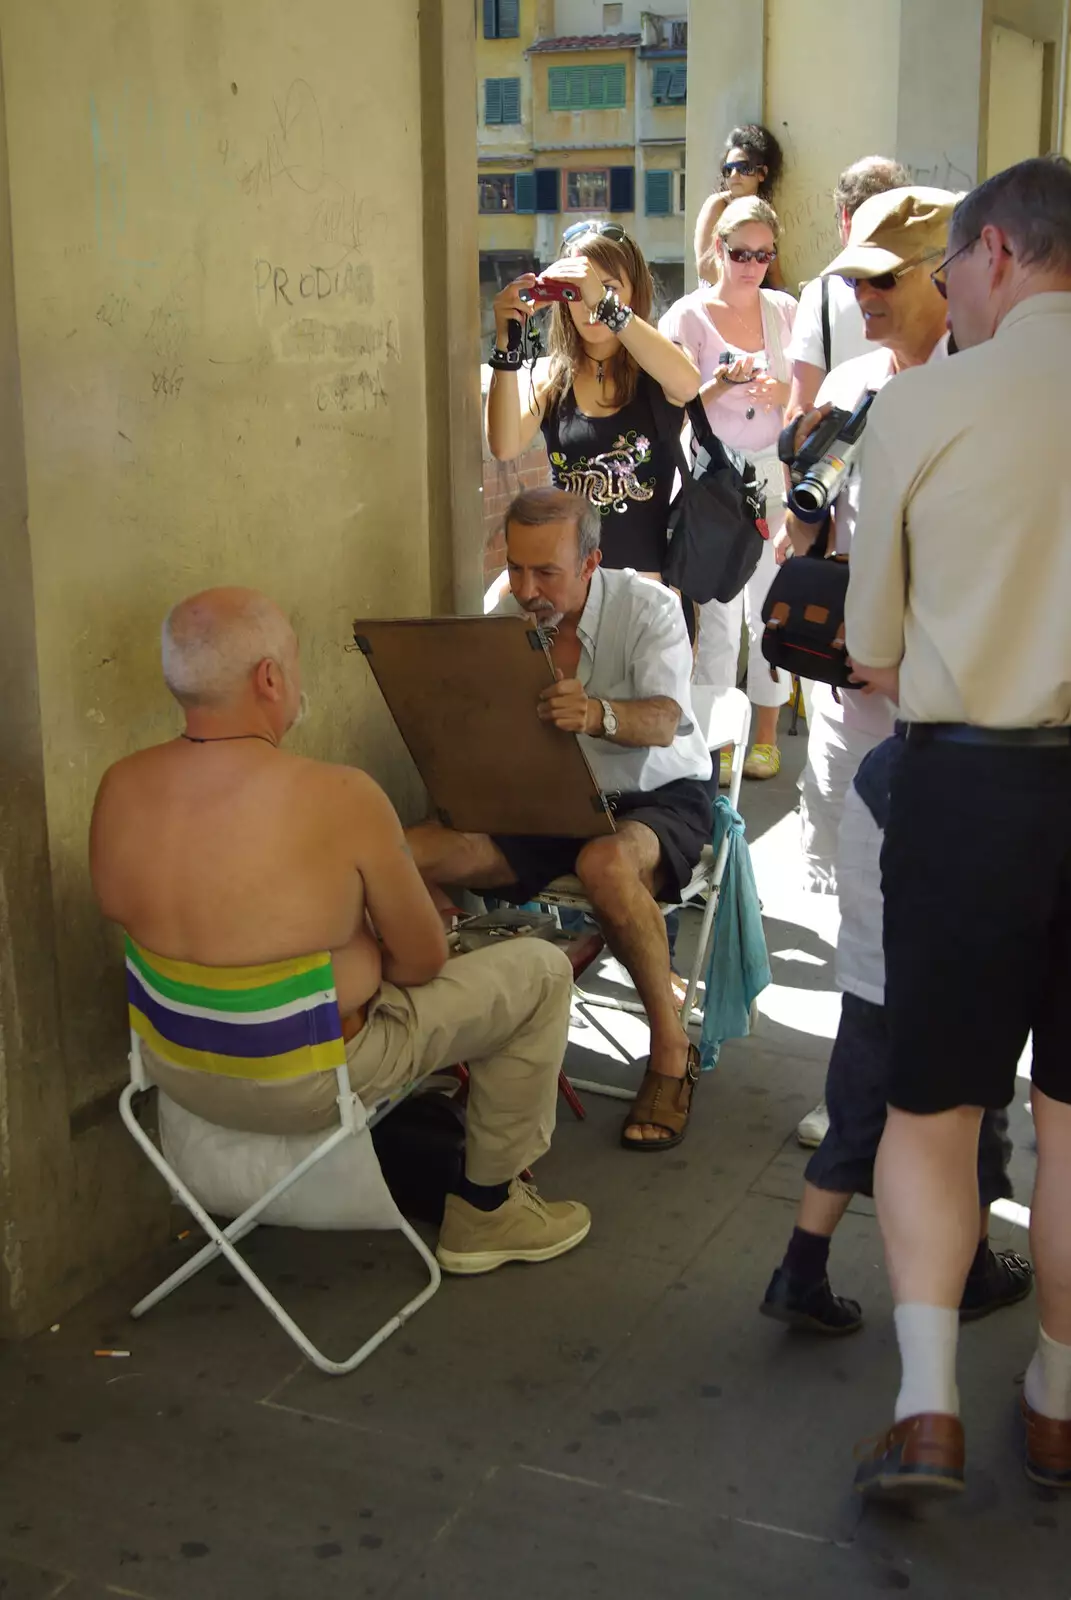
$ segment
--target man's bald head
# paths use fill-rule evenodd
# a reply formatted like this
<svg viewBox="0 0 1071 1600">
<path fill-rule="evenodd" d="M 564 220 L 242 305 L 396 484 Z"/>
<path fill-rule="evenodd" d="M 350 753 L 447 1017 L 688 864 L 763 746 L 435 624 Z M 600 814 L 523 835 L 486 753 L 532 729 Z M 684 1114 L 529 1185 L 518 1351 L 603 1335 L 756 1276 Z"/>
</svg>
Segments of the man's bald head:
<svg viewBox="0 0 1071 1600">
<path fill-rule="evenodd" d="M 236 588 L 211 588 L 178 603 L 165 620 L 162 632 L 162 667 L 170 691 L 184 708 L 222 709 L 242 699 L 255 685 L 258 668 L 265 661 L 275 662 L 286 676 L 296 668 L 298 645 L 290 620 L 275 603 L 253 589 Z"/>
</svg>

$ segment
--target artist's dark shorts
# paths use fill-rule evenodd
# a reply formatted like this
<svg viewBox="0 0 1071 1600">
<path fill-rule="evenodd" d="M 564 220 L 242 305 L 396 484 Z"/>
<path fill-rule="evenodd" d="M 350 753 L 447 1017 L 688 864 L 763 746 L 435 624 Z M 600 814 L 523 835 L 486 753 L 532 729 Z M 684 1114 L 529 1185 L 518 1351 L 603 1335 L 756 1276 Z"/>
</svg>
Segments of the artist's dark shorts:
<svg viewBox="0 0 1071 1600">
<path fill-rule="evenodd" d="M 690 881 L 704 847 L 711 843 L 713 820 L 712 804 L 707 785 L 699 779 L 680 779 L 652 791 L 621 794 L 613 800 L 614 820 L 642 822 L 659 838 L 660 862 L 655 884 L 659 899 L 676 902 Z M 495 894 L 517 905 L 539 899 L 539 892 L 556 878 L 574 873 L 578 856 L 588 841 L 554 836 L 494 836 L 494 842 L 505 856 L 518 881 L 512 885 L 494 889 Z"/>
<path fill-rule="evenodd" d="M 842 998 L 841 1020 L 829 1062 L 825 1094 L 830 1120 L 829 1131 L 808 1163 L 805 1176 L 812 1185 L 828 1192 L 873 1195 L 874 1162 L 884 1129 L 892 1066 L 891 1048 L 886 1009 L 846 992 Z M 978 1159 L 980 1202 L 985 1207 L 1000 1198 L 1010 1198 L 1013 1192 L 1006 1168 L 1011 1152 L 1006 1111 L 986 1111 L 981 1124 Z"/>
<path fill-rule="evenodd" d="M 1053 1100 L 1071 1104 L 1071 747 L 967 745 L 909 736 L 890 785 L 890 807 L 881 860 L 884 903 L 885 996 L 892 1050 L 889 1103 L 906 1112 L 927 1116 L 960 1106 L 1006 1107 L 1014 1097 L 1017 1064 L 1033 1032 L 1033 1084 Z"/>
</svg>

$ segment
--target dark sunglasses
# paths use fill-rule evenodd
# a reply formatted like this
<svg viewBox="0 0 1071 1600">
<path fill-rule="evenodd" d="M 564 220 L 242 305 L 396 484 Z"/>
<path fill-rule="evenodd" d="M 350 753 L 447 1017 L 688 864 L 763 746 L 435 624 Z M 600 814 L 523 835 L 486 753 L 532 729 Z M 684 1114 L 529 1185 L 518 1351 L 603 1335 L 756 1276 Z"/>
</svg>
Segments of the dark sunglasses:
<svg viewBox="0 0 1071 1600">
<path fill-rule="evenodd" d="M 748 161 L 724 162 L 721 170 L 724 178 L 728 179 L 735 174 L 744 177 L 752 176 L 763 170 L 761 166 Z"/>
<path fill-rule="evenodd" d="M 778 253 L 776 249 L 764 250 L 754 250 L 727 247 L 727 254 L 730 260 L 738 264 L 744 264 L 754 261 L 762 265 L 769 265 L 777 259 Z"/>
<path fill-rule="evenodd" d="M 595 220 L 576 222 L 565 230 L 562 237 L 563 247 L 578 238 L 591 234 L 602 236 L 614 241 L 621 241 L 627 238 L 626 230 L 617 222 L 602 222 Z"/>
<path fill-rule="evenodd" d="M 842 273 L 838 274 L 846 284 L 854 290 L 858 283 L 862 282 L 880 292 L 888 292 L 893 290 L 900 279 L 924 264 L 926 260 L 931 259 L 938 252 L 932 252 L 918 261 L 909 263 L 886 273 L 868 277 Z"/>
</svg>

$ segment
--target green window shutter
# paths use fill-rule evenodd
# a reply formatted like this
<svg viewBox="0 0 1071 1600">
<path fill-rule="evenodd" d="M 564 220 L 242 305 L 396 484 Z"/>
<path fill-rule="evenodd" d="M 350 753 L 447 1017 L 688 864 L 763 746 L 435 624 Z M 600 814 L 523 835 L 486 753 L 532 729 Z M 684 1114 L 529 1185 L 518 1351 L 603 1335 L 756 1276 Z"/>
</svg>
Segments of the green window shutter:
<svg viewBox="0 0 1071 1600">
<path fill-rule="evenodd" d="M 591 106 L 589 73 L 589 69 L 585 67 L 566 68 L 568 78 L 567 97 L 569 110 L 580 110 L 587 109 Z"/>
<path fill-rule="evenodd" d="M 607 69 L 602 67 L 590 67 L 586 69 L 587 75 L 587 98 L 589 106 L 594 109 L 604 108 L 607 104 Z"/>
<path fill-rule="evenodd" d="M 485 124 L 490 126 L 503 123 L 503 99 L 502 88 L 504 80 L 489 78 L 485 80 Z"/>
<path fill-rule="evenodd" d="M 624 63 L 600 69 L 605 75 L 605 98 L 603 103 L 606 108 L 623 108 L 626 104 L 626 68 Z"/>
<path fill-rule="evenodd" d="M 673 69 L 669 93 L 670 100 L 677 103 L 684 103 L 687 99 L 687 66 L 683 65 Z"/>
<path fill-rule="evenodd" d="M 667 170 L 648 170 L 645 175 L 645 211 L 648 216 L 662 216 L 672 214 L 672 172 Z"/>
<path fill-rule="evenodd" d="M 520 124 L 522 120 L 521 111 L 521 80 L 517 78 L 500 79 L 502 108 L 500 121 L 504 124 Z"/>
<path fill-rule="evenodd" d="M 520 8 L 520 0 L 498 0 L 498 38 L 514 38 L 519 37 Z"/>
<path fill-rule="evenodd" d="M 536 209 L 536 176 L 534 172 L 527 172 L 515 174 L 515 209 L 517 213 L 534 213 Z"/>
<path fill-rule="evenodd" d="M 665 104 L 670 96 L 670 90 L 673 74 L 673 67 L 662 65 L 655 68 L 653 76 L 653 99 L 656 104 Z"/>
<path fill-rule="evenodd" d="M 483 11 L 483 27 L 485 40 L 497 37 L 497 0 L 484 0 Z"/>
<path fill-rule="evenodd" d="M 569 109 L 568 100 L 568 84 L 567 75 L 568 69 L 559 67 L 549 68 L 548 77 L 548 109 L 552 111 L 559 111 Z"/>
</svg>

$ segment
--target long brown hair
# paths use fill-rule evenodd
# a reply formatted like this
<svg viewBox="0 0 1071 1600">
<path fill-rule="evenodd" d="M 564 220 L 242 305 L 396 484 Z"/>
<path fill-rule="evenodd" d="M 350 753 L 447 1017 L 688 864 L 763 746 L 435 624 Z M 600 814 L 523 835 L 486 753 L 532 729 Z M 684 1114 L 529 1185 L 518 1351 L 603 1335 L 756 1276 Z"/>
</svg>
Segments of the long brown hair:
<svg viewBox="0 0 1071 1600">
<path fill-rule="evenodd" d="M 604 272 L 617 279 L 627 278 L 632 286 L 631 306 L 635 315 L 645 321 L 649 320 L 654 296 L 654 285 L 648 265 L 640 248 L 627 234 L 620 241 L 601 234 L 587 233 L 564 250 L 566 256 L 583 255 Z M 574 384 L 584 351 L 584 346 L 567 304 L 557 303 L 553 309 L 549 334 L 550 380 L 546 398 L 546 411 L 553 411 Z M 615 408 L 624 408 L 636 395 L 641 367 L 623 346 L 619 347 L 605 367 L 605 386 Z"/>
</svg>

